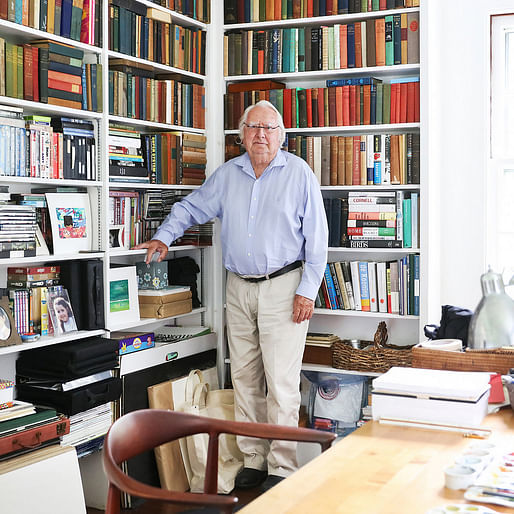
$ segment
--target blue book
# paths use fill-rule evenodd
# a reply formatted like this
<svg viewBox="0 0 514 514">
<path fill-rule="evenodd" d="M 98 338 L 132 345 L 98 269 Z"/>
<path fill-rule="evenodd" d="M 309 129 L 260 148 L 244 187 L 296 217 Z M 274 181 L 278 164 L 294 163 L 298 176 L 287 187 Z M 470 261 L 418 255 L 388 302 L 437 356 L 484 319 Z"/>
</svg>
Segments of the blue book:
<svg viewBox="0 0 514 514">
<path fill-rule="evenodd" d="M 250 8 L 251 0 L 244 0 L 244 21 L 247 23 L 251 21 L 251 17 Z"/>
<path fill-rule="evenodd" d="M 156 166 L 156 183 L 161 184 L 163 183 L 162 180 L 161 153 L 161 135 L 157 134 L 155 138 L 155 144 Z"/>
<path fill-rule="evenodd" d="M 298 57 L 297 55 L 298 63 L 298 71 L 301 72 L 305 71 L 305 29 L 301 27 L 298 30 Z"/>
<path fill-rule="evenodd" d="M 289 57 L 289 72 L 295 72 L 296 67 L 297 63 L 296 58 L 297 60 L 296 49 L 296 41 L 298 28 L 290 28 L 290 34 Z"/>
<path fill-rule="evenodd" d="M 70 38 L 71 28 L 72 10 L 72 6 L 73 0 L 62 0 L 61 13 L 61 36 L 63 37 Z"/>
<path fill-rule="evenodd" d="M 67 74 L 71 74 L 77 76 L 82 76 L 82 67 L 68 65 L 63 63 L 57 62 L 49 61 L 48 66 L 48 70 L 52 70 Z"/>
<path fill-rule="evenodd" d="M 83 64 L 82 67 L 81 83 L 82 87 L 82 108 L 83 110 L 87 110 L 87 90 L 86 69 L 86 64 Z"/>
<path fill-rule="evenodd" d="M 21 0 L 15 0 L 15 17 L 14 21 L 18 24 L 22 24 L 23 1 Z"/>
<path fill-rule="evenodd" d="M 338 0 L 338 13 L 336 14 L 348 14 L 349 12 L 349 4 L 348 0 Z"/>
<path fill-rule="evenodd" d="M 90 76 L 91 84 L 91 103 L 92 111 L 96 112 L 98 111 L 97 92 L 97 64 L 90 64 L 90 70 L 91 78 Z M 88 96 L 84 94 L 84 88 L 83 90 L 83 96 Z"/>
<path fill-rule="evenodd" d="M 355 29 L 354 24 L 348 24 L 347 27 L 347 68 L 355 68 Z"/>
<path fill-rule="evenodd" d="M 280 35 L 280 29 L 273 29 L 272 34 L 272 50 L 271 55 L 272 53 L 271 72 L 276 73 L 279 71 L 278 66 L 278 50 Z"/>
<path fill-rule="evenodd" d="M 393 61 L 395 65 L 401 64 L 401 15 L 393 15 Z"/>
<path fill-rule="evenodd" d="M 412 228 L 411 205 L 411 199 L 409 198 L 403 200 L 403 248 L 412 248 Z"/>
<path fill-rule="evenodd" d="M 142 59 L 148 59 L 148 48 L 149 26 L 149 19 L 145 17 L 142 24 Z M 170 41 L 174 40 L 173 39 L 173 34 L 170 30 Z M 171 57 L 171 61 L 173 64 L 173 56 L 169 56 Z M 170 47 L 173 48 L 173 46 Z"/>
<path fill-rule="evenodd" d="M 47 16 L 48 4 L 48 0 L 40 0 L 40 15 L 39 26 L 39 30 L 46 31 L 47 29 Z"/>
<path fill-rule="evenodd" d="M 326 0 L 319 0 L 319 16 L 326 16 Z"/>
<path fill-rule="evenodd" d="M 374 170 L 373 181 L 374 185 L 382 185 L 382 175 L 383 153 L 384 149 L 382 147 L 382 139 L 381 135 L 374 135 Z"/>
<path fill-rule="evenodd" d="M 290 56 L 288 50 L 291 43 L 290 38 L 291 34 L 291 30 L 286 27 L 283 31 L 283 37 L 282 50 L 283 48 L 282 57 L 282 72 L 290 72 Z"/>
<path fill-rule="evenodd" d="M 361 303 L 362 311 L 370 311 L 370 297 L 369 284 L 368 267 L 368 263 L 364 261 L 359 261 L 358 264 L 359 276 L 359 280 L 361 299 Z"/>
<path fill-rule="evenodd" d="M 420 289 L 420 255 L 415 253 L 414 258 L 414 306 L 413 315 L 419 316 L 420 312 L 420 293 L 419 295 Z"/>
<path fill-rule="evenodd" d="M 330 268 L 328 262 L 325 271 L 325 279 L 329 296 L 330 303 L 330 307 L 332 310 L 336 310 L 339 308 L 337 298 L 335 287 L 332 276 L 330 272 Z"/>
</svg>

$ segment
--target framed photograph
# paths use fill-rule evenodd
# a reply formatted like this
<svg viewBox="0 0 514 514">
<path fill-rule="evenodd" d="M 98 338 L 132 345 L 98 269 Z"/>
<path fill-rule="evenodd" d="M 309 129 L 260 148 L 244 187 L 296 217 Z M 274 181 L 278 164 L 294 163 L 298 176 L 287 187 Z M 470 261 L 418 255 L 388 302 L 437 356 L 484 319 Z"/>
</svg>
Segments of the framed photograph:
<svg viewBox="0 0 514 514">
<path fill-rule="evenodd" d="M 128 248 L 128 246 L 125 242 L 124 233 L 124 226 L 118 225 L 109 227 L 109 248 Z"/>
<path fill-rule="evenodd" d="M 9 297 L 0 297 L 0 347 L 21 344 L 22 342 L 20 336 L 17 331 L 14 319 L 9 304 Z"/>
<path fill-rule="evenodd" d="M 136 268 L 135 265 L 125 267 L 111 268 L 109 271 L 109 295 L 108 318 L 108 325 L 109 329 L 122 327 L 140 319 L 139 310 Z"/>
<path fill-rule="evenodd" d="M 77 327 L 72 307 L 67 290 L 61 286 L 54 287 L 49 287 L 47 295 L 47 306 L 49 315 L 51 320 L 55 335 L 61 335 L 70 332 L 77 331 Z"/>
<path fill-rule="evenodd" d="M 46 193 L 47 202 L 52 231 L 53 250 L 54 255 L 76 253 L 82 250 L 91 250 L 92 232 L 92 226 L 89 197 L 87 193 Z"/>
</svg>

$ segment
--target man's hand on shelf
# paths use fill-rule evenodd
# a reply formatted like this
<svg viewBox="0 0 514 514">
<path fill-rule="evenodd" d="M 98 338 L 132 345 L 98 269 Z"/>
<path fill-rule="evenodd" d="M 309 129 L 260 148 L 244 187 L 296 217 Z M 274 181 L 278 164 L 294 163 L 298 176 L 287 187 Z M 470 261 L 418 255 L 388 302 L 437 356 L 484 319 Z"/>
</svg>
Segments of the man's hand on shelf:
<svg viewBox="0 0 514 514">
<path fill-rule="evenodd" d="M 156 262 L 161 262 L 166 256 L 168 252 L 168 246 L 161 241 L 156 239 L 152 239 L 152 240 L 144 242 L 140 244 L 135 246 L 134 249 L 147 249 L 147 252 L 145 260 L 146 264 L 149 264 L 152 260 L 154 253 L 158 253 L 159 255 Z"/>
</svg>

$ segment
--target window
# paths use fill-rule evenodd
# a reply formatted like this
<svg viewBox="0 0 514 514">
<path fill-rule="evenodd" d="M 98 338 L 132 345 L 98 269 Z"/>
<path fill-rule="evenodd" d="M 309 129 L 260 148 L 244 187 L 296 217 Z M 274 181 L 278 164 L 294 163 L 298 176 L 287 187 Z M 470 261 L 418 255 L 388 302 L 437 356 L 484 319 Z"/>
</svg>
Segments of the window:
<svg viewBox="0 0 514 514">
<path fill-rule="evenodd" d="M 489 186 L 489 197 L 491 208 L 489 209 L 488 232 L 489 251 L 488 260 L 496 271 L 503 271 L 508 281 L 514 273 L 514 14 L 491 16 L 491 116 L 489 170 L 488 182 Z"/>
</svg>

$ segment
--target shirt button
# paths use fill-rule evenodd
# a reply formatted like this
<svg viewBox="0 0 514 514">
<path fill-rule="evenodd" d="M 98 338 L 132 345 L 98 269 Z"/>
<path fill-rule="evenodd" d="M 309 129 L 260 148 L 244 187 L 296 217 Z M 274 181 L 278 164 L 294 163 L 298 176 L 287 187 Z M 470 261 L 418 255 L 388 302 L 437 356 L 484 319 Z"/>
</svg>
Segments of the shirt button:
<svg viewBox="0 0 514 514">
<path fill-rule="evenodd" d="M 251 256 L 251 253 L 246 254 L 249 256 Z"/>
<path fill-rule="evenodd" d="M 252 199 L 255 201 L 258 199 L 255 197 Z"/>
<path fill-rule="evenodd" d="M 254 219 L 254 216 L 252 214 L 251 219 Z"/>
<path fill-rule="evenodd" d="M 251 234 L 248 234 L 248 237 L 251 237 Z"/>
</svg>

